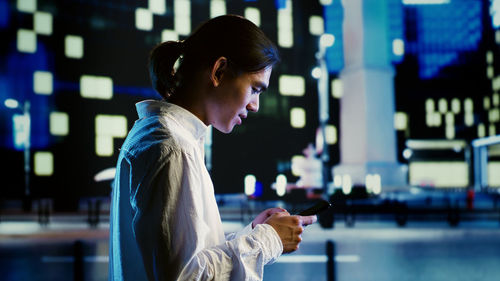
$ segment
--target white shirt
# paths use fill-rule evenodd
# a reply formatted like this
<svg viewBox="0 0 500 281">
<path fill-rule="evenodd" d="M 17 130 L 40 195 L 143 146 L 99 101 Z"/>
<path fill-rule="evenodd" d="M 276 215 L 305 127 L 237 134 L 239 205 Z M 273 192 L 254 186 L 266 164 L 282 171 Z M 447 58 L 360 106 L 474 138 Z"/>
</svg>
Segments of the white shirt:
<svg viewBox="0 0 500 281">
<path fill-rule="evenodd" d="M 139 116 L 121 148 L 114 184 L 110 225 L 110 255 L 109 280 L 262 280 L 264 265 L 275 261 L 283 251 L 282 243 L 277 233 L 269 224 L 259 224 L 252 230 L 251 224 L 238 233 L 224 237 L 220 216 L 214 195 L 213 184 L 204 163 L 203 147 L 207 126 L 193 114 L 179 106 L 161 101 L 143 101 L 136 105 Z"/>
</svg>

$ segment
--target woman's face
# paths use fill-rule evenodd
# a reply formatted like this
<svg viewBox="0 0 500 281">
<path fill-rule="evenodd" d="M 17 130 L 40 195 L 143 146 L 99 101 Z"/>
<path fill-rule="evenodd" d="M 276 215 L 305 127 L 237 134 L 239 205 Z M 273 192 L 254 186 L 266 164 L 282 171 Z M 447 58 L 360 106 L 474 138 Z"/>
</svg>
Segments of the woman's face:
<svg viewBox="0 0 500 281">
<path fill-rule="evenodd" d="M 226 76 L 226 78 L 222 79 L 220 85 L 216 87 L 210 100 L 207 108 L 208 114 L 208 123 L 223 133 L 230 133 L 233 129 L 235 125 L 241 125 L 242 120 L 246 118 L 249 111 L 253 112 L 257 112 L 259 108 L 259 95 L 268 88 L 270 76 L 272 71 L 272 66 L 255 73 L 244 73 L 234 77 Z"/>
</svg>

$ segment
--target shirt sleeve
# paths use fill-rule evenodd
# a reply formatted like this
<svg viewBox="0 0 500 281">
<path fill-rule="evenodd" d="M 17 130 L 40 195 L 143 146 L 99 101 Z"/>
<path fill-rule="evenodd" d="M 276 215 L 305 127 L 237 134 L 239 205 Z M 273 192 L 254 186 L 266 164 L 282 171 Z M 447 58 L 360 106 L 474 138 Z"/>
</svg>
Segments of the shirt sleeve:
<svg viewBox="0 0 500 281">
<path fill-rule="evenodd" d="M 226 234 L 226 240 L 230 240 L 234 239 L 243 235 L 247 235 L 251 233 L 253 229 L 252 227 L 252 223 L 249 223 L 248 225 L 237 232 L 233 232 Z"/>
<path fill-rule="evenodd" d="M 247 227 L 229 240 L 212 247 L 206 247 L 205 242 L 207 237 L 213 234 L 203 218 L 203 199 L 199 190 L 202 183 L 199 175 L 193 168 L 196 164 L 187 154 L 177 151 L 153 150 L 142 155 L 143 161 L 136 160 L 136 165 L 146 165 L 140 169 L 148 171 L 145 175 L 134 174 L 138 178 L 132 181 L 136 187 L 131 193 L 131 204 L 134 210 L 133 227 L 135 238 L 142 256 L 142 261 L 149 280 L 262 280 L 264 265 L 274 261 L 281 255 L 283 248 L 280 238 L 272 226 L 265 224 L 259 225 L 253 229 Z M 149 164 L 148 160 L 155 159 L 154 155 L 161 155 L 157 163 Z"/>
<path fill-rule="evenodd" d="M 242 235 L 232 240 L 227 241 L 222 245 L 202 250 L 195 255 L 183 269 L 178 280 L 243 280 L 254 281 L 263 279 L 263 273 L 264 265 L 272 263 L 281 255 L 283 248 L 280 238 L 272 226 L 265 224 L 258 224 L 249 235 Z"/>
</svg>

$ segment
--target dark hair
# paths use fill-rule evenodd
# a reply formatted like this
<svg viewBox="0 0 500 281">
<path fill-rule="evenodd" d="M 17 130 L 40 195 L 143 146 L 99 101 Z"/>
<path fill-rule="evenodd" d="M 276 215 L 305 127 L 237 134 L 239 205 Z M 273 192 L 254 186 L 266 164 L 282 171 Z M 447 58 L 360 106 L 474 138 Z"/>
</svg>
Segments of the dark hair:
<svg viewBox="0 0 500 281">
<path fill-rule="evenodd" d="M 182 88 L 185 82 L 191 80 L 199 71 L 211 66 L 219 57 L 224 56 L 229 60 L 228 67 L 235 74 L 243 72 L 256 72 L 276 64 L 280 60 L 277 48 L 256 25 L 241 16 L 231 15 L 225 15 L 211 19 L 200 26 L 187 38 L 183 41 L 167 41 L 155 46 L 151 52 L 149 60 L 149 71 L 153 86 L 157 92 L 165 98 L 175 93 L 177 89 Z M 179 65 L 177 71 L 174 70 L 174 64 L 179 58 Z"/>
</svg>

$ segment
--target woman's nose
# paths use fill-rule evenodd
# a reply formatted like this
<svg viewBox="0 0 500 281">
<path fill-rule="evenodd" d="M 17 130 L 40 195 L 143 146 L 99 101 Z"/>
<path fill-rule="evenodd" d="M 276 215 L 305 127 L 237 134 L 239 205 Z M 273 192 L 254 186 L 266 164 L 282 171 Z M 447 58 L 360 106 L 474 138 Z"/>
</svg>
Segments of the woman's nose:
<svg viewBox="0 0 500 281">
<path fill-rule="evenodd" d="M 259 95 L 256 95 L 256 97 L 250 101 L 248 105 L 247 106 L 247 110 L 253 112 L 257 112 L 259 108 Z"/>
</svg>

